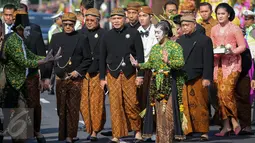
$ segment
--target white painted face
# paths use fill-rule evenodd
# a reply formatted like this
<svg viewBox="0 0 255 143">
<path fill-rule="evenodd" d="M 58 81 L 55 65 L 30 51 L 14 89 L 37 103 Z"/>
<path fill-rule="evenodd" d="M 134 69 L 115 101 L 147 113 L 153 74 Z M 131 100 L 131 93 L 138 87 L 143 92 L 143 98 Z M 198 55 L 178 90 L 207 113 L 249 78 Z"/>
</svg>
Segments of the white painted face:
<svg viewBox="0 0 255 143">
<path fill-rule="evenodd" d="M 164 31 L 161 30 L 161 26 L 157 26 L 159 27 L 155 28 L 155 36 L 159 42 L 160 41 L 164 38 Z"/>
<path fill-rule="evenodd" d="M 29 37 L 31 28 L 30 26 L 26 26 L 24 29 L 23 36 L 24 34 L 25 39 L 27 39 Z"/>
</svg>

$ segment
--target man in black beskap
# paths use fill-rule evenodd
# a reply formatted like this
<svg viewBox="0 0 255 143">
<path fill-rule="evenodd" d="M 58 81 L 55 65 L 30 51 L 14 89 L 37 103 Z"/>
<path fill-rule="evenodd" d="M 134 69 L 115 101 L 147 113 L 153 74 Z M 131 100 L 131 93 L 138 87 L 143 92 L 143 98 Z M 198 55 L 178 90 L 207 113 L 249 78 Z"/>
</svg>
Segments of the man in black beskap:
<svg viewBox="0 0 255 143">
<path fill-rule="evenodd" d="M 134 142 L 141 142 L 142 138 L 140 129 L 141 123 L 141 119 L 139 115 L 140 112 L 139 105 L 136 94 L 136 88 L 142 84 L 143 80 L 143 73 L 138 70 L 138 74 L 136 76 L 136 68 L 133 67 L 130 61 L 130 54 L 137 58 L 139 63 L 143 63 L 144 61 L 143 44 L 139 32 L 135 29 L 128 27 L 124 24 L 125 20 L 125 11 L 121 8 L 114 8 L 111 13 L 111 20 L 113 27 L 113 29 L 109 31 L 104 35 L 100 48 L 100 68 L 99 66 L 100 73 L 101 87 L 102 89 L 107 85 L 109 89 L 109 94 L 112 129 L 113 139 L 110 141 L 113 143 L 117 143 L 121 137 L 128 136 L 128 131 L 130 130 L 135 131 L 135 138 Z"/>
<path fill-rule="evenodd" d="M 58 61 L 54 63 L 54 69 L 56 76 L 56 88 L 57 106 L 57 110 L 59 118 L 59 141 L 66 140 L 66 142 L 73 142 L 73 138 L 77 136 L 79 117 L 82 83 L 84 76 L 89 68 L 92 62 L 92 58 L 89 44 L 88 39 L 85 35 L 81 34 L 74 30 L 75 23 L 77 19 L 74 13 L 69 12 L 62 15 L 63 27 L 64 31 L 60 33 L 54 34 L 50 43 L 49 48 L 54 50 L 53 51 L 54 56 L 58 50 L 61 46 L 62 54 L 62 58 Z"/>
<path fill-rule="evenodd" d="M 194 132 L 201 133 L 201 140 L 203 141 L 208 140 L 209 124 L 208 98 L 208 88 L 211 83 L 213 79 L 213 45 L 211 39 L 201 32 L 197 31 L 196 26 L 197 26 L 196 21 L 194 15 L 190 14 L 188 15 L 183 15 L 181 18 L 181 25 L 184 35 L 180 37 L 177 41 L 182 47 L 185 61 L 184 70 L 187 74 L 187 78 L 184 85 L 182 97 L 184 109 L 184 114 L 187 120 L 187 124 L 184 128 L 184 134 L 187 135 Z"/>
<path fill-rule="evenodd" d="M 93 61 L 87 72 L 86 77 L 83 81 L 82 91 L 81 104 L 80 110 L 86 127 L 86 132 L 90 134 L 90 140 L 92 141 L 96 141 L 97 139 L 97 133 L 99 133 L 103 128 L 106 120 L 105 107 L 105 97 L 104 90 L 100 88 L 99 67 L 100 46 L 105 30 L 101 28 L 100 27 L 100 15 L 99 11 L 95 8 L 91 8 L 86 11 L 85 16 L 86 21 L 85 22 L 85 26 L 79 31 L 83 34 L 88 37 Z"/>
</svg>

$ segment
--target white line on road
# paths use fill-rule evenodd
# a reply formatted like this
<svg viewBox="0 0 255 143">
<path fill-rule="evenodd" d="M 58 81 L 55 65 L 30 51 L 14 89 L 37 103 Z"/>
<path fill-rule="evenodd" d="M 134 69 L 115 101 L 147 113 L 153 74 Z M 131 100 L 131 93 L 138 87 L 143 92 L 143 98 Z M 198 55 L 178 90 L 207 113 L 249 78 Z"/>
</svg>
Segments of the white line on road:
<svg viewBox="0 0 255 143">
<path fill-rule="evenodd" d="M 40 98 L 40 101 L 43 103 L 50 103 L 50 102 L 43 98 Z"/>
<path fill-rule="evenodd" d="M 80 121 L 78 122 L 84 125 L 85 124 L 84 121 Z"/>
</svg>

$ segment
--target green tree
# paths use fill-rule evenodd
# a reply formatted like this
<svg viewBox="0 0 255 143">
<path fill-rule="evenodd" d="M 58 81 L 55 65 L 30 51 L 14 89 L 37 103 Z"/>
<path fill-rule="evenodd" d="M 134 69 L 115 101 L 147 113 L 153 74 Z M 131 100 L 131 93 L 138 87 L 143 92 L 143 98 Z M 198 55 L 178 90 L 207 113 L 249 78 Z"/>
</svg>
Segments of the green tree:
<svg viewBox="0 0 255 143">
<path fill-rule="evenodd" d="M 2 7 L 6 4 L 10 4 L 8 3 L 13 4 L 17 7 L 19 6 L 19 4 L 20 0 L 0 0 L 0 7 Z"/>
<path fill-rule="evenodd" d="M 120 2 L 121 6 L 122 6 L 126 7 L 128 3 L 134 1 L 135 2 L 139 2 L 143 5 L 145 5 L 149 2 L 146 2 L 149 0 L 120 0 Z"/>
</svg>

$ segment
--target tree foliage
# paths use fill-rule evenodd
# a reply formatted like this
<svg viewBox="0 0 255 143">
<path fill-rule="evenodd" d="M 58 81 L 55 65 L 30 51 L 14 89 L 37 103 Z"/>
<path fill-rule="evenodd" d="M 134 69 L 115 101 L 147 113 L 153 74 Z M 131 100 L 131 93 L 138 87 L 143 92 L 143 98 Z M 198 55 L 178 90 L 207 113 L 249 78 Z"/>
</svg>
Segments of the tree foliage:
<svg viewBox="0 0 255 143">
<path fill-rule="evenodd" d="M 139 2 L 143 5 L 146 5 L 148 0 L 120 0 L 121 6 L 122 4 L 125 8 L 126 7 L 128 3 L 133 1 L 138 2 Z"/>
<path fill-rule="evenodd" d="M 6 4 L 14 4 L 17 8 L 19 5 L 20 0 L 0 0 L 0 7 L 2 7 Z"/>
</svg>

